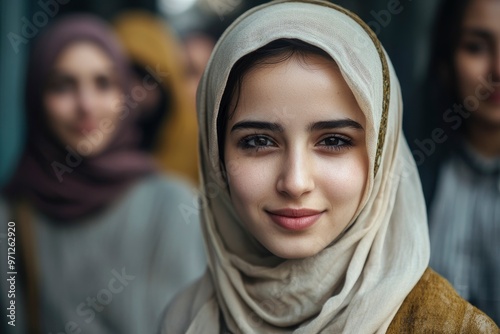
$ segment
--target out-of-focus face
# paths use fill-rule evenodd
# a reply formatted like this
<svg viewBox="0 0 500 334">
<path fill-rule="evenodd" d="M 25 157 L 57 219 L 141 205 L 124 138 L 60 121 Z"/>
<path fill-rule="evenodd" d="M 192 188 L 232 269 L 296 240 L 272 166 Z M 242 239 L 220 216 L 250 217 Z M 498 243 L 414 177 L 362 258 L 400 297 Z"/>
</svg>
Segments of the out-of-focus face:
<svg viewBox="0 0 500 334">
<path fill-rule="evenodd" d="M 48 79 L 43 96 L 43 101 L 48 127 L 65 147 L 68 145 L 82 156 L 89 156 L 94 155 L 102 151 L 110 141 L 117 127 L 122 92 L 114 65 L 105 52 L 96 45 L 90 42 L 75 42 L 63 50 L 57 59 Z"/>
<path fill-rule="evenodd" d="M 500 125 L 500 0 L 471 0 L 466 11 L 462 26 L 462 31 L 457 51 L 455 55 L 455 63 L 458 80 L 458 88 L 463 102 L 468 96 L 470 100 L 474 99 L 478 101 L 477 108 L 473 113 L 477 118 L 495 125 Z M 475 107 L 471 102 L 471 107 Z"/>
<path fill-rule="evenodd" d="M 184 43 L 184 48 L 187 61 L 187 82 L 189 91 L 194 101 L 196 98 L 197 87 L 210 57 L 212 51 L 215 45 L 215 43 L 210 37 L 202 35 L 196 35 L 187 38 Z"/>
<path fill-rule="evenodd" d="M 310 55 L 303 60 L 293 57 L 277 64 L 255 67 L 244 77 L 237 106 L 227 125 L 225 145 L 225 163 L 237 166 L 235 175 L 228 169 L 228 180 L 232 202 L 246 227 L 262 245 L 277 256 L 290 259 L 313 256 L 330 244 L 345 228 L 353 218 L 362 198 L 368 175 L 368 157 L 365 138 L 365 117 L 335 63 L 320 56 Z"/>
</svg>

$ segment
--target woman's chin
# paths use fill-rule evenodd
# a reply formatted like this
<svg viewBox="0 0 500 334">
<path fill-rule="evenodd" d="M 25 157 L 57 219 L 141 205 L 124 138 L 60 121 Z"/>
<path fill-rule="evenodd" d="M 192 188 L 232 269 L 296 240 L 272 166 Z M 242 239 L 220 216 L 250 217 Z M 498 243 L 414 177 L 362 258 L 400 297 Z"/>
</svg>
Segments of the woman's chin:
<svg viewBox="0 0 500 334">
<path fill-rule="evenodd" d="M 276 256 L 287 260 L 308 258 L 316 255 L 322 251 L 325 247 L 321 245 L 311 243 L 306 241 L 300 242 L 289 242 L 276 244 L 276 243 L 271 246 L 273 247 L 265 247 Z"/>
</svg>

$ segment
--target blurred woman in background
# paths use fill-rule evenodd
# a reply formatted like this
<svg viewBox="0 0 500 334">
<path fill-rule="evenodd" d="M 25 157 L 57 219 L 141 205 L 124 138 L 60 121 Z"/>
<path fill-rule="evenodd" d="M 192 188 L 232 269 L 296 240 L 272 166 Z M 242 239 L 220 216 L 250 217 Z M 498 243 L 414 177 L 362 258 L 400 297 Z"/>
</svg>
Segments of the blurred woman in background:
<svg viewBox="0 0 500 334">
<path fill-rule="evenodd" d="M 500 321 L 500 237 L 500 2 L 491 0 L 465 0 L 459 1 L 445 0 L 437 16 L 428 82 L 428 102 L 426 106 L 430 127 L 425 134 L 441 133 L 432 143 L 429 138 L 421 141 L 429 150 L 420 170 L 429 213 L 431 245 L 431 266 L 450 281 L 463 297 L 492 317 L 496 322 Z"/>
<path fill-rule="evenodd" d="M 168 26 L 159 18 L 147 12 L 139 11 L 129 11 L 121 14 L 114 21 L 114 27 L 119 37 L 134 65 L 134 89 L 148 86 L 147 79 L 149 77 L 156 81 L 156 88 L 149 91 L 144 99 L 140 98 L 135 100 L 140 110 L 139 122 L 141 130 L 144 134 L 142 147 L 152 152 L 160 167 L 164 170 L 169 171 L 183 177 L 195 185 L 198 183 L 198 167 L 197 128 L 194 96 L 189 93 L 186 74 L 187 66 L 181 46 Z"/>
<path fill-rule="evenodd" d="M 166 303 L 178 290 L 203 272 L 205 263 L 196 210 L 191 210 L 189 215 L 183 214 L 182 207 L 193 207 L 193 195 L 181 181 L 159 175 L 150 158 L 138 150 L 137 111 L 128 97 L 135 94 L 129 84 L 129 64 L 116 38 L 106 24 L 94 17 L 81 15 L 63 18 L 52 25 L 35 43 L 28 66 L 26 98 L 28 137 L 24 153 L 14 176 L 6 189 L 0 208 L 2 231 L 6 231 L 6 222 L 15 221 L 18 235 L 17 250 L 22 256 L 24 288 L 19 290 L 16 298 L 17 312 L 16 333 L 53 333 L 81 331 L 91 333 L 150 333 L 157 329 L 159 316 Z M 2 254 L 7 253 L 7 244 L 2 243 Z M 6 268 L 6 259 L 2 256 L 2 268 Z M 2 292 L 6 284 L 2 278 Z"/>
</svg>

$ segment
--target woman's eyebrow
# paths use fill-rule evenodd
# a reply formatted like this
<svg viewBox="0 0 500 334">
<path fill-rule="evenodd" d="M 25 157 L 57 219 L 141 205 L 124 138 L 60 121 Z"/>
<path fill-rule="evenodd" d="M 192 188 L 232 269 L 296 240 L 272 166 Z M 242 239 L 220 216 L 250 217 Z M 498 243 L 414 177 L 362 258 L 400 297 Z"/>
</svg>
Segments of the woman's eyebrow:
<svg viewBox="0 0 500 334">
<path fill-rule="evenodd" d="M 276 132 L 283 132 L 284 130 L 282 126 L 276 123 L 269 122 L 255 121 L 240 121 L 233 125 L 230 132 L 232 133 L 233 131 L 245 129 L 251 129 L 268 130 Z"/>
<path fill-rule="evenodd" d="M 311 123 L 308 127 L 308 131 L 310 132 L 329 129 L 347 128 L 351 128 L 355 129 L 364 130 L 362 126 L 357 122 L 351 119 L 346 118 L 345 119 L 324 121 L 316 122 Z M 233 125 L 231 129 L 231 133 L 238 130 L 249 129 L 269 130 L 276 132 L 283 132 L 284 128 L 280 124 L 276 123 L 259 121 L 240 121 Z"/>
<path fill-rule="evenodd" d="M 489 40 L 493 40 L 493 33 L 487 29 L 472 27 L 470 28 L 464 28 L 463 31 L 464 36 L 466 34 L 485 39 L 489 41 Z"/>
<path fill-rule="evenodd" d="M 75 77 L 71 74 L 63 71 L 51 71 L 47 76 L 47 84 L 49 84 L 55 81 L 62 81 L 62 80 L 74 82 L 76 81 Z"/>
<path fill-rule="evenodd" d="M 68 77 L 72 75 L 66 71 L 55 68 L 50 71 L 47 76 L 50 77 Z"/>
<path fill-rule="evenodd" d="M 351 119 L 347 118 L 344 119 L 323 121 L 311 123 L 308 127 L 308 129 L 310 132 L 314 131 L 330 129 L 347 128 L 351 128 L 360 130 L 364 130 L 362 126 L 357 122 Z"/>
<path fill-rule="evenodd" d="M 51 70 L 48 74 L 50 76 L 72 76 L 73 74 L 69 71 L 68 71 L 63 68 L 58 68 L 56 67 Z M 102 73 L 108 75 L 115 75 L 117 72 L 117 67 L 113 65 L 112 66 L 108 66 L 93 72 Z"/>
</svg>

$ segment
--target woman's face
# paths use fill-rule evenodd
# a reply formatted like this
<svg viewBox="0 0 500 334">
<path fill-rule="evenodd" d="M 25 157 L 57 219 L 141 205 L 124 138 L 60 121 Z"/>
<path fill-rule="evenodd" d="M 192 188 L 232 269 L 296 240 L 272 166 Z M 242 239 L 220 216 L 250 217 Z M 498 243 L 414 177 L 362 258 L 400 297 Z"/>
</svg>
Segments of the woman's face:
<svg viewBox="0 0 500 334">
<path fill-rule="evenodd" d="M 320 56 L 308 55 L 304 60 L 293 57 L 277 64 L 255 67 L 244 77 L 237 106 L 227 125 L 225 147 L 225 162 L 237 167 L 227 171 L 232 202 L 246 227 L 271 253 L 283 258 L 303 258 L 317 254 L 334 240 L 351 221 L 361 201 L 368 175 L 368 158 L 365 137 L 365 117 L 335 63 Z"/>
<path fill-rule="evenodd" d="M 462 101 L 467 98 L 477 100 L 477 109 L 473 112 L 478 118 L 491 124 L 500 125 L 500 1 L 492 0 L 471 0 L 465 13 L 458 49 L 455 55 L 455 64 L 458 77 L 458 88 Z"/>
<path fill-rule="evenodd" d="M 76 42 L 64 49 L 57 59 L 48 79 L 43 98 L 44 107 L 46 114 L 49 128 L 64 145 L 68 145 L 82 156 L 88 156 L 96 154 L 104 149 L 114 133 L 117 125 L 122 92 L 118 82 L 116 71 L 111 59 L 96 45 L 90 42 Z"/>
</svg>

